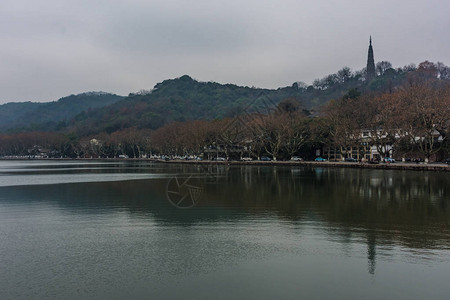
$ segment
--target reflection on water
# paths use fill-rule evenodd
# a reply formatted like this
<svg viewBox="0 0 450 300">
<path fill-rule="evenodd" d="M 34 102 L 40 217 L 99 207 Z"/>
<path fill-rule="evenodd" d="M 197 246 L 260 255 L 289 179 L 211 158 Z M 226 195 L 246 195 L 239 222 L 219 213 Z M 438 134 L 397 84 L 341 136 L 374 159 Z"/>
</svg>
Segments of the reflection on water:
<svg viewBox="0 0 450 300">
<path fill-rule="evenodd" d="M 159 168 L 148 162 L 143 161 L 139 162 L 113 161 L 109 162 L 89 161 L 63 161 L 55 163 L 51 163 L 43 161 L 2 161 L 0 165 L 0 186 L 13 186 L 36 185 L 66 183 L 85 182 L 94 182 L 117 181 L 156 178 L 164 178 L 171 175 L 164 173 L 164 169 Z"/>
<path fill-rule="evenodd" d="M 289 167 L 163 165 L 146 162 L 0 162 L 0 280 L 2 286 L 0 298 L 179 298 L 297 298 L 301 295 L 307 298 L 395 298 L 400 299 L 423 298 L 446 299 L 450 290 L 445 282 L 450 270 L 450 179 L 445 173 L 378 170 Z M 201 194 L 196 205 L 189 209 L 177 209 L 167 199 L 168 182 L 172 178 L 194 178 Z"/>
<path fill-rule="evenodd" d="M 433 249 L 450 250 L 450 233 L 449 229 L 450 213 L 450 179 L 443 173 L 438 173 L 353 169 L 300 168 L 296 169 L 259 167 L 230 168 L 228 175 L 219 179 L 219 184 L 207 186 L 205 206 L 212 202 L 219 202 L 221 206 L 232 206 L 254 211 L 270 211 L 276 213 L 278 218 L 300 223 L 305 220 L 319 222 L 332 237 L 342 243 L 352 243 L 356 241 L 364 241 L 367 245 L 367 254 L 370 274 L 375 272 L 377 248 L 399 246 L 412 254 L 429 253 L 418 249 Z M 384 255 L 390 255 L 388 250 Z"/>
</svg>

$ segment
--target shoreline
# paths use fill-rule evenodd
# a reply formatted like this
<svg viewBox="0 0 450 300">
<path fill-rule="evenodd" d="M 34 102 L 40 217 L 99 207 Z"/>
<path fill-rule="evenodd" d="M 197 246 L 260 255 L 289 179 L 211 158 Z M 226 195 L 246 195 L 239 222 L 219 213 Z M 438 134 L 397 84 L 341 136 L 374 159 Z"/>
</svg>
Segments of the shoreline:
<svg viewBox="0 0 450 300">
<path fill-rule="evenodd" d="M 424 171 L 431 171 L 450 172 L 450 166 L 442 163 L 431 163 L 426 164 L 422 163 L 418 164 L 412 163 L 389 163 L 371 164 L 367 163 L 331 162 L 299 161 L 205 161 L 183 160 L 171 160 L 167 161 L 159 160 L 152 160 L 158 162 L 170 164 L 188 164 L 225 165 L 237 165 L 260 166 L 316 166 L 334 168 L 356 168 L 379 169 L 405 170 Z"/>
<path fill-rule="evenodd" d="M 143 158 L 74 158 L 36 158 L 32 159 L 28 158 L 0 158 L 0 161 L 73 161 L 148 161 L 166 164 L 177 164 L 200 165 L 232 165 L 255 166 L 315 166 L 333 168 L 359 168 L 374 169 L 397 170 L 428 171 L 450 172 L 450 165 L 442 163 L 418 163 L 420 164 L 412 163 L 397 162 L 395 163 L 385 163 L 373 164 L 357 162 L 358 163 L 348 162 L 337 162 L 293 161 L 213 161 L 205 160 L 201 161 L 193 160 L 166 160 Z"/>
</svg>

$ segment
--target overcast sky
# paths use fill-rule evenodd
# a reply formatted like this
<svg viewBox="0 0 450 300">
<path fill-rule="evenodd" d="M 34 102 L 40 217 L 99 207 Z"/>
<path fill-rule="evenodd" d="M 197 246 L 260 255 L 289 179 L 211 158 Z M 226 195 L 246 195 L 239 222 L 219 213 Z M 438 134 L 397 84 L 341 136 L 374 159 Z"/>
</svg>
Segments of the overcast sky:
<svg viewBox="0 0 450 300">
<path fill-rule="evenodd" d="M 187 74 L 198 80 L 270 88 L 286 86 L 300 80 L 310 84 L 313 80 L 335 72 L 344 66 L 360 71 L 366 64 L 369 35 L 372 35 L 375 61 L 388 60 L 396 67 L 428 60 L 450 65 L 450 0 L 225 0 L 24 0 L 0 0 L 0 103 L 15 101 L 52 101 L 64 96 L 90 91 L 104 91 L 124 95 L 144 89 L 150 89 L 158 82 Z"/>
</svg>

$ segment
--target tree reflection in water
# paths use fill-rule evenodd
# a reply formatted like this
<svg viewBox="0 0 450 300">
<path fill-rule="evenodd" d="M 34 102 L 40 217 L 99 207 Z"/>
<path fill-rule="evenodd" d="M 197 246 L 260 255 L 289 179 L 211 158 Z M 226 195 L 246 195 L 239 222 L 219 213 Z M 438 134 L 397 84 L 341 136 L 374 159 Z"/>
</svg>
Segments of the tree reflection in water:
<svg viewBox="0 0 450 300">
<path fill-rule="evenodd" d="M 201 205 L 217 205 L 236 208 L 258 213 L 269 212 L 276 213 L 281 219 L 294 222 L 313 219 L 327 225 L 324 227 L 344 243 L 349 243 L 354 239 L 366 240 L 369 273 L 373 274 L 375 270 L 377 247 L 382 246 L 392 247 L 397 246 L 413 249 L 450 249 L 449 231 L 450 213 L 449 207 L 450 197 L 450 180 L 446 174 L 437 172 L 413 172 L 409 171 L 332 168 L 249 167 L 233 167 L 218 169 L 219 178 L 216 184 L 206 185 L 204 199 Z"/>
<path fill-rule="evenodd" d="M 126 173 L 136 168 L 136 172 L 151 172 L 157 174 L 172 174 L 176 176 L 194 176 L 202 185 L 202 194 L 196 206 L 182 210 L 173 207 L 166 199 L 167 182 L 171 177 L 160 177 L 155 179 L 114 182 L 99 182 L 7 187 L 0 188 L 3 203 L 10 201 L 12 205 L 36 201 L 46 201 L 54 204 L 65 212 L 96 215 L 120 212 L 125 212 L 135 219 L 151 219 L 158 225 L 190 227 L 203 223 L 240 220 L 251 214 L 251 220 L 269 216 L 282 224 L 295 235 L 312 227 L 328 235 L 347 249 L 356 244 L 365 245 L 369 273 L 374 274 L 378 255 L 390 255 L 389 249 L 396 247 L 412 253 L 421 251 L 450 249 L 450 209 L 450 178 L 446 173 L 431 172 L 335 168 L 209 165 L 203 167 L 188 165 L 156 165 L 127 165 Z M 119 172 L 117 168 L 106 172 Z"/>
</svg>

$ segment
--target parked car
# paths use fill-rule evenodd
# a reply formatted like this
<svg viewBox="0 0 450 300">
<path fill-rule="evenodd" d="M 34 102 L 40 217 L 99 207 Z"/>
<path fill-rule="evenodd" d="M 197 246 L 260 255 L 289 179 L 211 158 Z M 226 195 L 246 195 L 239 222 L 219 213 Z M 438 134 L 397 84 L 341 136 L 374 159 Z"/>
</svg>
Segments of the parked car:
<svg viewBox="0 0 450 300">
<path fill-rule="evenodd" d="M 318 157 L 314 160 L 316 161 L 321 162 L 328 161 L 326 159 L 321 157 Z"/>
<path fill-rule="evenodd" d="M 252 161 L 253 159 L 249 157 L 245 157 L 241 158 L 241 161 Z"/>
<path fill-rule="evenodd" d="M 266 156 L 262 156 L 261 159 L 261 161 L 271 161 L 272 159 L 270 157 Z"/>
<path fill-rule="evenodd" d="M 383 161 L 386 163 L 395 163 L 395 159 L 389 157 L 385 157 L 384 159 L 383 157 Z"/>
<path fill-rule="evenodd" d="M 293 158 L 292 156 L 290 160 L 293 161 L 303 161 L 303 159 L 302 158 L 297 156 L 293 156 Z"/>
<path fill-rule="evenodd" d="M 345 158 L 345 161 L 348 162 L 357 162 L 357 159 L 356 159 L 352 157 L 349 157 Z"/>
<path fill-rule="evenodd" d="M 450 158 L 448 158 L 444 160 L 443 163 L 450 164 Z"/>
<path fill-rule="evenodd" d="M 215 161 L 225 161 L 226 159 L 222 157 L 216 157 L 212 159 Z"/>
</svg>

